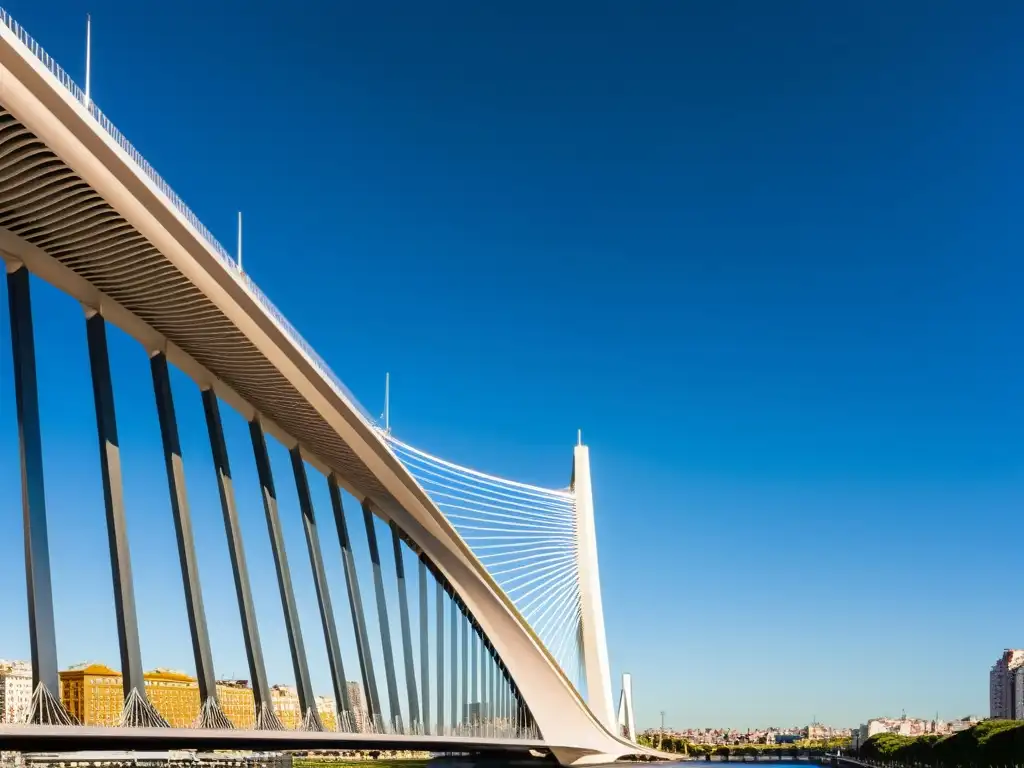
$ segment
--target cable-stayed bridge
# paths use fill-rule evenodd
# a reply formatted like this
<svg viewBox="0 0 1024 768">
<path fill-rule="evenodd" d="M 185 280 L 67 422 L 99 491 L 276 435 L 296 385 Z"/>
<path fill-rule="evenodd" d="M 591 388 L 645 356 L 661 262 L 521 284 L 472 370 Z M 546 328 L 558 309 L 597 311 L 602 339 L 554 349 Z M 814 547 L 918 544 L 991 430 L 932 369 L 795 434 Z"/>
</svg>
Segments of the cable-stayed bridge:
<svg viewBox="0 0 1024 768">
<path fill-rule="evenodd" d="M 0 10 L 0 252 L 6 267 L 21 475 L 27 596 L 34 693 L 27 724 L 0 727 L 0 749 L 405 747 L 439 751 L 548 750 L 563 762 L 598 761 L 646 751 L 620 736 L 613 709 L 602 611 L 587 447 L 576 445 L 566 488 L 547 489 L 489 475 L 445 461 L 396 438 L 374 422 L 329 367 L 90 98 L 5 11 Z M 45 477 L 31 292 L 34 281 L 43 280 L 82 304 L 94 403 L 125 706 L 115 728 L 76 723 L 59 680 Z M 144 346 L 149 359 L 201 708 L 193 728 L 172 728 L 148 698 L 141 652 L 107 326 L 112 324 Z M 209 441 L 253 697 L 253 728 L 234 728 L 219 702 L 176 413 L 169 372 L 173 366 L 195 383 Z M 222 414 L 224 406 L 242 415 L 248 425 L 301 714 L 301 728 L 287 731 L 273 709 Z M 327 731 L 316 707 L 305 644 L 322 634 L 339 714 L 337 731 Z M 309 559 L 321 621 L 315 628 L 300 625 L 288 555 Z M 286 552 L 278 493 L 297 494 L 307 552 Z M 358 730 L 347 680 L 361 681 L 369 725 Z M 369 581 L 355 569 L 352 542 L 364 535 L 373 571 Z M 288 482 L 270 462 L 268 436 L 289 450 Z M 346 585 L 332 594 L 323 558 L 340 556 Z M 321 545 L 318 525 L 326 518 L 336 530 L 341 552 L 327 553 Z M 338 615 L 351 622 L 356 658 L 341 653 Z M 326 483 L 331 509 L 314 509 L 312 483 Z"/>
</svg>

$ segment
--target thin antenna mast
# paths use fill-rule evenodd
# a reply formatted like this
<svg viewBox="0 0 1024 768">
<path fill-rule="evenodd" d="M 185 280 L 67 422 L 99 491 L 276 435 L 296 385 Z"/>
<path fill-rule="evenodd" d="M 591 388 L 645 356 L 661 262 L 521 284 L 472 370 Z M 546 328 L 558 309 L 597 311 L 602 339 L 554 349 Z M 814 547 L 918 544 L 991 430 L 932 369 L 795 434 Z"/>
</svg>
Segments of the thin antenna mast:
<svg viewBox="0 0 1024 768">
<path fill-rule="evenodd" d="M 385 387 L 384 418 L 386 432 L 390 433 L 389 409 L 390 391 L 390 375 L 388 371 L 386 374 Z"/>
<path fill-rule="evenodd" d="M 91 105 L 91 15 L 87 13 L 86 46 L 85 88 L 85 104 L 87 108 Z"/>
<path fill-rule="evenodd" d="M 237 231 L 237 262 L 239 270 L 241 272 L 243 263 L 242 258 L 242 214 L 239 210 L 238 214 Z"/>
</svg>

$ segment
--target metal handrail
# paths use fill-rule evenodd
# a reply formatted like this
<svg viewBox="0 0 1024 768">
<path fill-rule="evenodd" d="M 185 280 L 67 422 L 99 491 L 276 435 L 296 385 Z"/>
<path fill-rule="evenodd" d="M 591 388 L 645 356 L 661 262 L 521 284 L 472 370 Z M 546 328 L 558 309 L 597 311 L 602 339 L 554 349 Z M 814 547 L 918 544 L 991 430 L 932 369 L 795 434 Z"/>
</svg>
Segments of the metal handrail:
<svg viewBox="0 0 1024 768">
<path fill-rule="evenodd" d="M 334 388 L 339 395 L 353 406 L 371 426 L 377 422 L 331 368 L 248 275 L 242 271 L 236 261 L 170 186 L 74 81 L 4 8 L 0 7 L 0 21 L 45 68 L 67 92 L 82 105 L 103 131 L 117 144 L 171 206 L 206 244 L 223 265 L 248 291 L 279 328 L 307 358 L 312 365 Z"/>
</svg>

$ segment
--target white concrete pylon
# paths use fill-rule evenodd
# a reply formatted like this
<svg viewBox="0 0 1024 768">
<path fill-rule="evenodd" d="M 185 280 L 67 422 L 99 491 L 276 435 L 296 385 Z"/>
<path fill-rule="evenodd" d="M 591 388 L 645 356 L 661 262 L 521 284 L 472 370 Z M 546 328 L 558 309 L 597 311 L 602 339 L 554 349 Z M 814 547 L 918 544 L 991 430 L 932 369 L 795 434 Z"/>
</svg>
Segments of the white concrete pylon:
<svg viewBox="0 0 1024 768">
<path fill-rule="evenodd" d="M 619 735 L 623 735 L 632 742 L 636 742 L 636 732 L 632 698 L 631 677 L 630 673 L 623 673 L 622 678 L 622 686 L 620 695 L 617 720 L 619 729 Z"/>
<path fill-rule="evenodd" d="M 581 443 L 575 446 L 572 488 L 574 493 L 577 529 L 577 551 L 581 622 L 581 651 L 587 690 L 587 704 L 600 723 L 611 732 L 615 732 L 615 715 L 612 698 L 606 636 L 599 574 L 593 499 L 588 447 Z"/>
</svg>

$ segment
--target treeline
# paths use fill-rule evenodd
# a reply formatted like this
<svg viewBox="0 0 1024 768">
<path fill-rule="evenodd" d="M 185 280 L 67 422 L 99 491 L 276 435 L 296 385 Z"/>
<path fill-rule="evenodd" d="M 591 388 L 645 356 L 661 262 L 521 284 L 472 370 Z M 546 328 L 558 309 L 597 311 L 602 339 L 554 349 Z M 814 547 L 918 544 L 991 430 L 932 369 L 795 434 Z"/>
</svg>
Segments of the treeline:
<svg viewBox="0 0 1024 768">
<path fill-rule="evenodd" d="M 727 759 L 731 757 L 751 757 L 769 759 L 778 759 L 810 754 L 816 754 L 848 748 L 850 744 L 850 739 L 815 740 L 802 740 L 794 743 L 772 744 L 724 745 L 694 744 L 681 737 L 667 735 L 660 737 L 656 734 L 642 734 L 637 738 L 640 743 L 666 752 L 701 757 L 713 756 Z"/>
<path fill-rule="evenodd" d="M 1024 721 L 988 720 L 968 729 L 946 737 L 931 735 L 911 737 L 888 733 L 878 734 L 867 740 L 860 748 L 859 756 L 872 761 L 930 768 L 982 768 L 1024 764 Z"/>
</svg>

